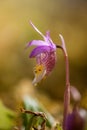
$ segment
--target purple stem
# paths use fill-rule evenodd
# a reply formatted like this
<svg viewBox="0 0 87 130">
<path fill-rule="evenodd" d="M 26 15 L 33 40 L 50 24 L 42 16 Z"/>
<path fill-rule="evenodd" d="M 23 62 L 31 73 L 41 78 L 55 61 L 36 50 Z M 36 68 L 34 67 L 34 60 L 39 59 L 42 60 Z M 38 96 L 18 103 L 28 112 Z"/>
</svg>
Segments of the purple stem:
<svg viewBox="0 0 87 130">
<path fill-rule="evenodd" d="M 63 129 L 66 130 L 66 119 L 69 112 L 70 98 L 70 89 L 69 76 L 69 65 L 68 56 L 65 56 L 66 72 L 66 86 L 64 94 L 64 111 L 63 124 Z"/>
<path fill-rule="evenodd" d="M 59 35 L 61 39 L 62 45 L 61 46 L 59 45 L 55 46 L 58 48 L 62 49 L 63 53 L 64 53 L 65 61 L 66 77 L 66 85 L 64 95 L 64 109 L 63 122 L 63 130 L 66 130 L 66 119 L 69 112 L 70 98 L 70 88 L 69 75 L 69 64 L 68 57 L 66 49 L 64 40 L 62 35 Z"/>
</svg>

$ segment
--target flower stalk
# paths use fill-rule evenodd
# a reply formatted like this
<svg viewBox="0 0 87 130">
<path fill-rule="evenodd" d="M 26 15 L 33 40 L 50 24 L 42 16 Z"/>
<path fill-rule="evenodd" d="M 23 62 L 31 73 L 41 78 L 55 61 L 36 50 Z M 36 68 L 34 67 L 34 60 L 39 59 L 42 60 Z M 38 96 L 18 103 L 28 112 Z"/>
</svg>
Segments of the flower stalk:
<svg viewBox="0 0 87 130">
<path fill-rule="evenodd" d="M 67 51 L 65 46 L 65 42 L 62 35 L 60 33 L 59 37 L 60 36 L 62 44 L 61 46 L 59 45 L 55 46 L 58 48 L 62 49 L 63 53 L 64 53 L 65 61 L 66 77 L 66 85 L 64 95 L 64 109 L 63 122 L 63 130 L 66 130 L 66 119 L 69 112 L 70 98 L 70 88 L 69 75 L 69 63 Z"/>
</svg>

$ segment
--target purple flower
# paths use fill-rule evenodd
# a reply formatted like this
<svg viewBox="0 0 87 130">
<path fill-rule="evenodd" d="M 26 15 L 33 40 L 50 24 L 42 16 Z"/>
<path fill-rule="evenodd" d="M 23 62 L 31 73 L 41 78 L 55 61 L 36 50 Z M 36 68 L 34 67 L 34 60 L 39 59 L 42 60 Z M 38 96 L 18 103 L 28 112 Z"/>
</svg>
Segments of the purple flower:
<svg viewBox="0 0 87 130">
<path fill-rule="evenodd" d="M 78 107 L 74 107 L 74 108 L 71 114 L 68 114 L 66 122 L 66 130 L 84 130 L 85 126 L 86 112 L 85 110 L 79 110 L 79 108 Z"/>
<path fill-rule="evenodd" d="M 33 52 L 31 52 L 29 57 L 32 58 L 36 58 L 36 62 L 37 64 L 34 69 L 35 79 L 34 77 L 33 84 L 35 85 L 39 82 L 45 77 L 48 76 L 53 69 L 55 65 L 56 61 L 56 46 L 53 42 L 50 37 L 50 33 L 48 32 L 47 31 L 45 36 L 34 26 L 32 22 L 30 22 L 33 28 L 42 36 L 44 40 L 33 40 L 27 44 L 27 47 L 33 46 L 37 46 L 31 51 Z"/>
</svg>

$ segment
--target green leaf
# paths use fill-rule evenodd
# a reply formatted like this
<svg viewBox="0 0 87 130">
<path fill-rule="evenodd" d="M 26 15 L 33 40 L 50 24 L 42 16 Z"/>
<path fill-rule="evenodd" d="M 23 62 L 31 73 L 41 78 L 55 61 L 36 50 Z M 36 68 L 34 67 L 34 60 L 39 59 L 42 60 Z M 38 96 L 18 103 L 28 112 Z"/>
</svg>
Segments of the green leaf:
<svg viewBox="0 0 87 130">
<path fill-rule="evenodd" d="M 43 106 L 38 100 L 33 98 L 29 96 L 25 96 L 23 100 L 23 106 L 25 110 L 27 110 L 35 112 L 41 112 L 45 113 L 46 117 L 47 117 L 46 124 L 47 127 L 52 128 L 53 125 L 55 121 L 53 117 L 51 115 Z M 31 121 L 32 115 L 30 114 L 24 114 L 23 112 L 23 121 L 24 119 L 23 124 L 26 128 L 27 124 L 29 124 L 30 121 L 31 123 L 30 119 Z M 33 125 L 39 124 L 39 123 L 43 122 L 44 119 L 40 118 L 42 117 L 36 118 L 37 117 L 33 118 L 33 122 L 34 124 Z"/>
<path fill-rule="evenodd" d="M 15 113 L 11 110 L 4 106 L 4 105 L 0 99 L 0 130 L 10 130 L 12 127 L 14 123 Z"/>
</svg>

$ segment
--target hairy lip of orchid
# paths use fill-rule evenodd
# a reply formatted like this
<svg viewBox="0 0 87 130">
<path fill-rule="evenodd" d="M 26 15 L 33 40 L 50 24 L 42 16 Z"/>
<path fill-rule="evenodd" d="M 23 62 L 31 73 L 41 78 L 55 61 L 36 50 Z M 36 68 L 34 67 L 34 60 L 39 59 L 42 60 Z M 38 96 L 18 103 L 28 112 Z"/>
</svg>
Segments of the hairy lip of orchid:
<svg viewBox="0 0 87 130">
<path fill-rule="evenodd" d="M 35 26 L 31 21 L 30 23 L 35 30 L 42 36 L 44 40 L 32 40 L 32 41 L 28 43 L 26 47 L 35 46 L 36 46 L 32 51 L 29 56 L 31 58 L 36 58 L 36 62 L 37 64 L 34 69 L 34 73 L 35 77 L 33 81 L 34 86 L 35 85 L 41 81 L 43 78 L 44 80 L 44 77 L 48 76 L 53 69 L 55 65 L 56 61 L 56 45 L 55 45 L 50 37 L 50 34 L 47 30 L 46 35 L 43 35 Z"/>
</svg>

